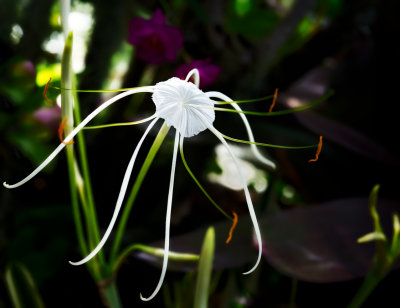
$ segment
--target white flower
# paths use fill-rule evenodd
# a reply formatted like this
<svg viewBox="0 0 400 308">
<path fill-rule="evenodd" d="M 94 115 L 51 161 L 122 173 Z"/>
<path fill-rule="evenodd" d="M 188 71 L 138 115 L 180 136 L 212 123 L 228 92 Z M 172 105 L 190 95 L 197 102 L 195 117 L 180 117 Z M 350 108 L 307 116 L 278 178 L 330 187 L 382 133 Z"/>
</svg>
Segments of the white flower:
<svg viewBox="0 0 400 308">
<path fill-rule="evenodd" d="M 161 287 L 165 276 L 168 261 L 170 222 L 174 181 L 178 147 L 182 148 L 184 138 L 189 138 L 207 129 L 215 135 L 226 148 L 232 157 L 236 167 L 238 175 L 241 180 L 258 244 L 258 257 L 254 266 L 243 274 L 248 274 L 254 271 L 260 262 L 262 251 L 262 244 L 261 235 L 250 194 L 244 177 L 238 161 L 231 148 L 222 135 L 213 125 L 215 114 L 214 104 L 218 103 L 214 98 L 230 103 L 239 113 L 248 134 L 251 148 L 258 159 L 273 168 L 275 167 L 274 163 L 262 156 L 254 144 L 254 138 L 249 124 L 240 107 L 225 95 L 219 92 L 204 92 L 199 89 L 199 73 L 195 68 L 187 76 L 185 81 L 174 77 L 166 81 L 158 83 L 154 86 L 135 88 L 122 93 L 108 100 L 85 118 L 45 160 L 29 175 L 18 183 L 11 185 L 3 183 L 6 188 L 15 188 L 27 182 L 43 169 L 67 144 L 84 127 L 96 116 L 102 111 L 115 102 L 124 97 L 135 93 L 148 92 L 152 93 L 152 99 L 156 107 L 156 112 L 149 118 L 139 121 L 141 123 L 151 121 L 137 145 L 131 158 L 124 176 L 112 218 L 106 231 L 96 248 L 87 256 L 79 262 L 69 262 L 74 265 L 84 264 L 96 255 L 106 242 L 116 221 L 125 196 L 132 170 L 142 143 L 154 125 L 160 118 L 165 120 L 166 124 L 176 129 L 167 206 L 165 230 L 165 238 L 163 264 L 160 279 L 153 293 L 147 298 L 140 297 L 146 301 L 150 300 L 157 294 Z M 193 76 L 195 85 L 188 81 Z"/>
</svg>

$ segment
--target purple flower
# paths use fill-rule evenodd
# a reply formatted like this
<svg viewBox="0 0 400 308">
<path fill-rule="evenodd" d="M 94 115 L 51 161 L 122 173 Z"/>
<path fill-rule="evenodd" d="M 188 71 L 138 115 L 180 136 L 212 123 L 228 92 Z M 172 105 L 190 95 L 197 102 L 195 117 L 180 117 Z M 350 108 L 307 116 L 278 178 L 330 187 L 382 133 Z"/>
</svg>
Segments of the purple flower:
<svg viewBox="0 0 400 308">
<path fill-rule="evenodd" d="M 177 28 L 166 24 L 165 16 L 160 9 L 157 9 L 150 20 L 137 17 L 130 22 L 129 28 L 130 34 L 127 41 L 136 47 L 136 54 L 138 58 L 153 64 L 158 64 L 166 60 L 171 61 L 175 60 L 177 52 L 183 46 L 183 36 Z"/>
<path fill-rule="evenodd" d="M 195 60 L 189 63 L 184 64 L 179 67 L 176 71 L 174 75 L 179 78 L 184 79 L 185 77 L 191 70 L 196 68 L 199 72 L 200 76 L 200 88 L 204 88 L 211 84 L 216 80 L 219 75 L 221 71 L 220 67 L 216 65 L 211 63 L 211 59 L 206 59 L 202 60 Z"/>
</svg>

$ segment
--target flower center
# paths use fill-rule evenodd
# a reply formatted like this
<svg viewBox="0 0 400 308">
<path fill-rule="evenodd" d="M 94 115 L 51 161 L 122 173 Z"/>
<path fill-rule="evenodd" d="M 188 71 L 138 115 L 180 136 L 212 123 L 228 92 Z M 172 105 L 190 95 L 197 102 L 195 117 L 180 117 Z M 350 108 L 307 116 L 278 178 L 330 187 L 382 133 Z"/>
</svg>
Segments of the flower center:
<svg viewBox="0 0 400 308">
<path fill-rule="evenodd" d="M 152 98 L 156 106 L 156 112 L 158 116 L 166 121 L 167 125 L 175 127 L 183 137 L 191 137 L 207 129 L 208 125 L 212 124 L 215 119 L 215 112 L 213 108 L 214 104 L 210 98 L 194 84 L 190 82 L 182 80 L 176 77 L 173 77 L 166 81 L 157 83 L 155 86 Z"/>
</svg>

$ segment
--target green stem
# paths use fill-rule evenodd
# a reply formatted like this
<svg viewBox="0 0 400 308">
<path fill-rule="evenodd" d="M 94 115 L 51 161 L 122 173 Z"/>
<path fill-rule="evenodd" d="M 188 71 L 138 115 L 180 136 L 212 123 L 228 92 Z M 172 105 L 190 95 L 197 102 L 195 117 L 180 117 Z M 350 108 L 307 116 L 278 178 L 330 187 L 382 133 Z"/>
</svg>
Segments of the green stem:
<svg viewBox="0 0 400 308">
<path fill-rule="evenodd" d="M 390 268 L 393 262 L 393 259 L 385 255 L 376 255 L 372 267 L 370 271 L 365 278 L 361 286 L 352 300 L 348 306 L 348 308 L 357 308 L 361 306 L 370 294 L 379 283 L 386 275 Z"/>
<path fill-rule="evenodd" d="M 76 231 L 80 248 L 83 254 L 87 254 L 87 247 L 84 234 L 79 206 L 78 193 L 76 182 L 75 161 L 73 145 L 68 145 L 66 148 L 69 178 L 71 199 L 73 215 L 75 221 Z M 72 85 L 72 68 L 71 61 L 72 55 L 73 35 L 71 31 L 66 40 L 62 58 L 62 69 L 61 84 L 62 88 L 70 88 Z M 73 102 L 72 92 L 63 90 L 61 93 L 62 118 L 68 118 L 65 128 L 66 133 L 72 129 L 73 125 L 73 118 L 72 114 Z"/>
<path fill-rule="evenodd" d="M 348 308 L 356 308 L 361 307 L 361 306 L 370 294 L 382 279 L 381 275 L 377 275 L 377 273 L 371 272 L 365 279 L 359 290 L 358 290 L 356 294 L 348 306 Z"/>
<path fill-rule="evenodd" d="M 153 161 L 165 137 L 169 130 L 169 128 L 164 121 L 164 123 L 159 132 L 151 147 L 147 156 L 139 172 L 127 201 L 117 228 L 116 234 L 111 251 L 110 264 L 114 264 L 121 244 L 122 237 L 124 233 L 128 219 L 129 219 L 131 209 L 144 179 L 147 173 L 149 168 Z"/>
<path fill-rule="evenodd" d="M 106 280 L 104 284 L 102 285 L 99 281 L 98 283 L 99 291 L 103 300 L 103 302 L 106 307 L 115 308 L 121 308 L 123 307 L 121 303 L 116 282 L 114 278 L 110 278 L 110 282 Z"/>
<path fill-rule="evenodd" d="M 77 134 L 78 144 L 78 151 L 83 174 L 83 195 L 81 199 L 86 209 L 86 218 L 88 229 L 89 240 L 91 249 L 94 249 L 97 244 L 100 240 L 100 236 L 99 229 L 92 188 L 86 151 L 85 141 L 84 136 L 82 131 Z M 74 116 L 77 123 L 81 123 L 80 109 L 78 97 L 76 92 L 74 92 Z M 101 252 L 98 256 L 101 263 L 105 263 L 104 256 Z"/>
</svg>

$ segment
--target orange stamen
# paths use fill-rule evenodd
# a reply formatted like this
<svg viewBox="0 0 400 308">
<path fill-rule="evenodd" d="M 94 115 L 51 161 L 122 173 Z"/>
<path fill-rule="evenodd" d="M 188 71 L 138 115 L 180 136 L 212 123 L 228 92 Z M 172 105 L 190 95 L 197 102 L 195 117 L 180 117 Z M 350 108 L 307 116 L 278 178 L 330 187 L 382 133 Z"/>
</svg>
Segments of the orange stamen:
<svg viewBox="0 0 400 308">
<path fill-rule="evenodd" d="M 276 88 L 274 94 L 273 100 L 271 105 L 269 109 L 269 112 L 273 112 L 272 111 L 275 105 L 277 98 L 278 92 L 278 88 Z"/>
<path fill-rule="evenodd" d="M 230 227 L 228 238 L 226 240 L 226 244 L 227 244 L 231 241 L 232 237 L 233 230 L 234 230 L 237 224 L 238 220 L 238 214 L 237 216 L 236 212 L 232 211 L 234 217 L 233 220 L 231 228 Z"/>
<path fill-rule="evenodd" d="M 44 93 L 44 97 L 47 102 L 51 104 L 54 104 L 52 101 L 47 98 L 47 91 L 52 78 L 50 76 L 50 78 L 46 85 L 45 86 Z"/>
<path fill-rule="evenodd" d="M 65 142 L 63 138 L 63 136 L 65 128 L 66 123 L 68 119 L 67 117 L 62 120 L 58 129 L 58 135 L 61 142 L 67 145 L 71 144 L 75 144 L 74 143 L 72 140 L 68 142 Z"/>
<path fill-rule="evenodd" d="M 322 146 L 322 138 L 324 137 L 320 136 L 318 145 L 315 157 L 314 159 L 310 159 L 309 162 L 316 162 L 318 160 L 320 152 L 321 152 Z"/>
</svg>

